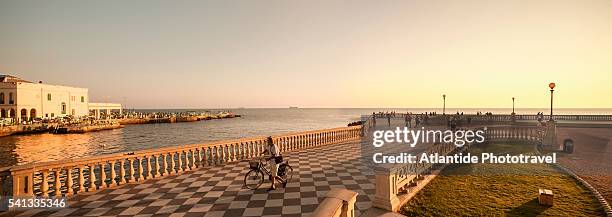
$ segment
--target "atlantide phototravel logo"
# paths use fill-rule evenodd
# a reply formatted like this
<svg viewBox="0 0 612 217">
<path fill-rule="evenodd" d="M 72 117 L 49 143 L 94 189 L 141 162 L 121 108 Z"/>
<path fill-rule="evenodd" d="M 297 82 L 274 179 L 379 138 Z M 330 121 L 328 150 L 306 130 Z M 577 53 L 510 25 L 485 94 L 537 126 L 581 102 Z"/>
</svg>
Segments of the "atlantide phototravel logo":
<svg viewBox="0 0 612 217">
<path fill-rule="evenodd" d="M 523 154 L 513 155 L 509 154 L 481 153 L 479 156 L 468 153 L 464 155 L 459 149 L 463 148 L 467 145 L 482 143 L 486 141 L 486 127 L 475 130 L 466 130 L 460 129 L 454 130 L 432 129 L 425 129 L 424 127 L 413 129 L 406 127 L 396 127 L 395 130 L 377 130 L 372 133 L 373 138 L 372 145 L 376 148 L 382 148 L 385 144 L 390 143 L 396 146 L 399 145 L 409 146 L 408 152 L 398 152 L 392 153 L 374 152 L 372 159 L 375 164 L 403 164 L 407 163 L 412 164 L 416 163 L 447 164 L 458 164 L 481 163 L 504 164 L 508 163 L 517 164 L 556 163 L 556 154 L 546 155 L 527 155 Z M 411 151 L 410 148 L 416 149 L 419 144 L 426 147 L 420 147 L 422 151 Z"/>
</svg>

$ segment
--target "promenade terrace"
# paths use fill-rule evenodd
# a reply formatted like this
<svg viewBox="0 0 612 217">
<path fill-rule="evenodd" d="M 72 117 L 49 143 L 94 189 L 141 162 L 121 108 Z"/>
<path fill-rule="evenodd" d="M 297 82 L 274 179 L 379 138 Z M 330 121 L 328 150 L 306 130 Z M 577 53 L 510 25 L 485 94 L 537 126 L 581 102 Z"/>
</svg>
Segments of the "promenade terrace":
<svg viewBox="0 0 612 217">
<path fill-rule="evenodd" d="M 239 216 L 243 215 L 262 216 L 308 216 L 315 211 L 331 189 L 342 188 L 358 193 L 354 207 L 356 216 L 363 214 L 371 215 L 382 209 L 370 209 L 374 207 L 394 211 L 408 200 L 440 171 L 445 165 L 400 165 L 381 168 L 370 164 L 373 151 L 368 131 L 372 122 L 366 122 L 365 126 L 358 126 L 314 131 L 276 136 L 274 140 L 294 169 L 293 178 L 286 187 L 267 192 L 265 185 L 254 191 L 243 187 L 244 174 L 249 170 L 248 161 L 263 151 L 265 137 L 252 138 L 207 144 L 199 144 L 72 160 L 17 166 L 3 169 L 1 190 L 3 195 L 53 197 L 57 195 L 70 196 L 68 208 L 52 210 L 34 209 L 0 214 L 7 216 L 115 216 L 119 215 L 166 216 Z M 493 141 L 529 141 L 535 144 L 541 143 L 543 137 L 540 130 L 534 127 L 519 127 L 504 125 L 499 127 L 491 126 L 485 136 Z M 448 153 L 462 151 L 449 144 L 434 145 L 430 144 L 417 151 Z M 403 125 L 403 119 L 393 118 L 391 127 Z M 379 120 L 377 126 L 386 125 L 386 120 Z"/>
</svg>

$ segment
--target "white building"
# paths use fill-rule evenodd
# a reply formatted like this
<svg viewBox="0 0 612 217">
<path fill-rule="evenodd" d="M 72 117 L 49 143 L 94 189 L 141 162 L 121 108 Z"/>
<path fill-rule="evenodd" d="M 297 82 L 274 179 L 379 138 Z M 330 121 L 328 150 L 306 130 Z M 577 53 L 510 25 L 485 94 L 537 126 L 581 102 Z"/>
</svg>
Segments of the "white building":
<svg viewBox="0 0 612 217">
<path fill-rule="evenodd" d="M 34 118 L 49 118 L 62 117 L 70 115 L 78 117 L 82 116 L 86 116 L 90 115 L 89 106 L 88 88 L 83 88 L 73 87 L 30 82 L 10 75 L 0 75 L 0 118 L 12 118 L 19 121 L 30 120 Z"/>
</svg>

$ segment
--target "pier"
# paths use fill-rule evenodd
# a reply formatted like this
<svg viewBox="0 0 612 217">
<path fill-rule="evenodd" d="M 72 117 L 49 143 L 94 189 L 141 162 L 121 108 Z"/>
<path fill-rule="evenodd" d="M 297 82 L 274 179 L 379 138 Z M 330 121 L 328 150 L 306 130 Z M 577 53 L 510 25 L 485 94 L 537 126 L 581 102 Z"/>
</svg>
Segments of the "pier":
<svg viewBox="0 0 612 217">
<path fill-rule="evenodd" d="M 248 160 L 259 157 L 265 146 L 265 137 L 259 137 L 171 147 L 133 152 L 8 167 L 0 169 L 0 194 L 16 196 L 68 197 L 70 207 L 58 210 L 33 209 L 11 213 L 20 216 L 81 216 L 86 215 L 189 214 L 212 216 L 237 216 L 248 214 L 259 216 L 272 215 L 293 215 L 326 214 L 354 212 L 356 216 L 376 216 L 396 211 L 429 183 L 445 168 L 445 164 L 400 164 L 389 166 L 375 166 L 370 163 L 373 150 L 369 131 L 386 126 L 386 121 L 381 118 L 375 126 L 370 116 L 365 116 L 362 125 L 279 135 L 272 137 L 294 169 L 294 174 L 286 188 L 280 188 L 269 193 L 265 189 L 249 190 L 243 187 L 244 174 L 249 170 Z M 469 126 L 474 129 L 486 129 L 486 143 L 505 142 L 521 142 L 543 147 L 549 132 L 545 127 L 533 124 L 525 125 L 516 122 L 517 118 L 496 116 L 494 123 L 489 123 L 490 119 L 485 119 L 482 123 Z M 464 151 L 470 144 L 460 148 L 450 144 L 426 144 L 421 148 L 428 153 L 455 153 Z M 580 120 L 607 121 L 610 117 L 578 116 Z M 398 116 L 391 119 L 392 126 L 404 126 L 403 117 Z M 557 150 L 561 148 L 560 142 L 547 148 Z M 444 124 L 432 124 L 433 127 L 445 128 Z M 603 200 L 602 205 L 610 212 L 608 204 Z M 347 192 L 331 189 L 347 189 Z"/>
</svg>

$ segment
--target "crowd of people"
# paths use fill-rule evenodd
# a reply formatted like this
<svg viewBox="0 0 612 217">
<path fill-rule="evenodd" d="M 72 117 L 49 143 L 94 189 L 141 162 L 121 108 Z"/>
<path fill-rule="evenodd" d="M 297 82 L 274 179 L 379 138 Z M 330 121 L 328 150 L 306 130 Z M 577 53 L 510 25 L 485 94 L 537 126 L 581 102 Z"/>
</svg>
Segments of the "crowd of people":
<svg viewBox="0 0 612 217">
<path fill-rule="evenodd" d="M 473 120 L 474 115 L 464 115 L 464 112 L 457 111 L 455 114 L 444 114 L 440 116 L 435 112 L 425 112 L 417 114 L 413 114 L 412 112 L 400 113 L 393 111 L 388 111 L 386 112 L 373 112 L 371 118 L 372 123 L 376 126 L 377 119 L 383 119 L 386 121 L 386 125 L 390 127 L 392 118 L 403 117 L 404 121 L 406 127 L 413 127 L 413 120 L 414 122 L 414 127 L 425 125 L 429 125 L 432 118 L 437 118 L 438 121 L 436 123 L 440 123 L 439 121 L 445 121 L 448 128 L 455 128 L 460 125 L 464 124 L 471 125 Z M 476 111 L 475 116 L 481 116 L 492 117 L 494 114 L 491 112 L 486 112 Z M 544 118 L 544 112 L 537 112 L 537 118 L 538 122 L 542 122 Z M 439 118 L 443 117 L 443 119 Z"/>
</svg>

